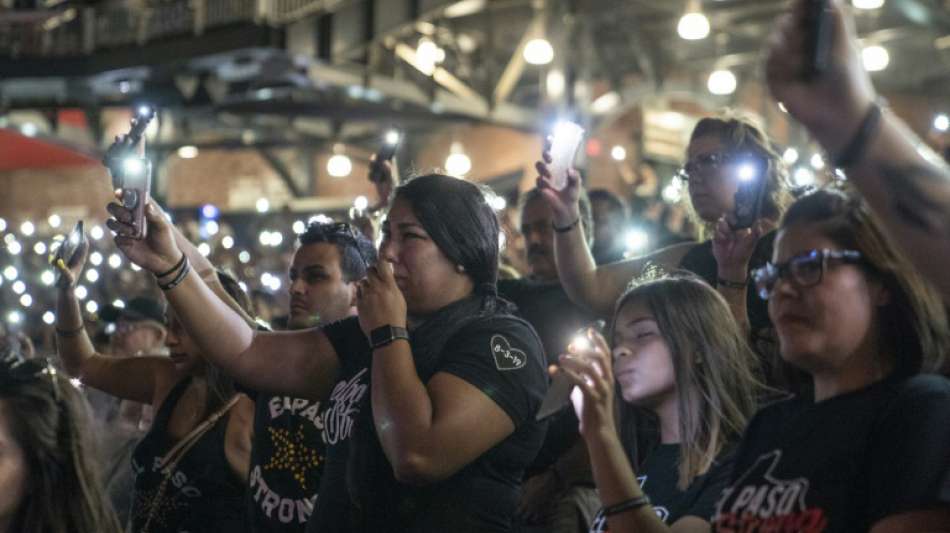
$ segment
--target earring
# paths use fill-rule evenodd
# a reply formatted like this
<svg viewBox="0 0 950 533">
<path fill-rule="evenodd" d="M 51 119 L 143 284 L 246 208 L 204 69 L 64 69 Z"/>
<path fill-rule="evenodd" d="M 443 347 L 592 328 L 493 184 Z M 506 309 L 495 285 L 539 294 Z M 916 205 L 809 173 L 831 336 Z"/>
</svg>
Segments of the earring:
<svg viewBox="0 0 950 533">
<path fill-rule="evenodd" d="M 459 273 L 463 273 L 465 272 L 465 268 L 463 265 L 459 264 L 457 265 L 456 266 L 456 271 Z"/>
</svg>

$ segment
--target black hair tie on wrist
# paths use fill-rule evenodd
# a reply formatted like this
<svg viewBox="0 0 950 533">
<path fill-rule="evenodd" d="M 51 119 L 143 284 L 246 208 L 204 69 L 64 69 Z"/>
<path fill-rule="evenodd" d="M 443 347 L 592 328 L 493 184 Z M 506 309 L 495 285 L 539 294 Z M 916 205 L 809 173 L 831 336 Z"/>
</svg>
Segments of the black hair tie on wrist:
<svg viewBox="0 0 950 533">
<path fill-rule="evenodd" d="M 183 252 L 181 259 L 169 270 L 163 273 L 155 274 L 155 278 L 162 278 L 170 275 L 178 270 L 184 263 L 186 259 L 186 256 Z"/>
<path fill-rule="evenodd" d="M 846 146 L 833 162 L 837 168 L 846 168 L 852 166 L 860 161 L 866 151 L 870 141 L 879 128 L 882 116 L 882 107 L 876 102 L 872 102 L 870 109 L 867 111 L 857 131 Z"/>
<path fill-rule="evenodd" d="M 638 497 L 632 498 L 604 508 L 603 513 L 604 516 L 610 516 L 649 505 L 651 503 L 649 498 L 645 494 Z"/>
<path fill-rule="evenodd" d="M 579 217 L 568 225 L 563 227 L 558 226 L 552 222 L 552 228 L 555 232 L 560 233 L 566 233 L 570 231 L 579 225 L 581 218 Z"/>
</svg>

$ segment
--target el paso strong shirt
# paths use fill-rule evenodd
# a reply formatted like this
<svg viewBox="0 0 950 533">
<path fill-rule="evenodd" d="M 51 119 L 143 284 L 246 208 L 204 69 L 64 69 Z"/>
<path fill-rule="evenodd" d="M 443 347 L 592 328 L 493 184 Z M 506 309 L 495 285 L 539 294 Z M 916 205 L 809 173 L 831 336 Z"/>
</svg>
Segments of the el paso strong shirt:
<svg viewBox="0 0 950 533">
<path fill-rule="evenodd" d="M 759 412 L 751 422 L 736 458 L 731 482 L 718 503 L 713 521 L 714 531 L 725 532 L 866 532 L 878 521 L 890 515 L 933 507 L 940 502 L 941 482 L 950 464 L 950 381 L 938 376 L 921 375 L 905 380 L 891 378 L 862 389 L 818 402 L 797 398 L 772 405 Z"/>
<path fill-rule="evenodd" d="M 308 531 L 313 532 L 369 531 L 378 532 L 508 532 L 520 495 L 520 484 L 526 467 L 536 456 L 544 435 L 544 425 L 534 420 L 547 386 L 543 351 L 535 331 L 524 321 L 508 315 L 495 315 L 471 321 L 447 340 L 431 373 L 419 376 L 425 383 L 436 373 L 445 372 L 465 380 L 495 401 L 511 419 L 515 427 L 513 433 L 446 480 L 425 486 L 418 487 L 397 483 L 379 445 L 371 414 L 370 393 L 364 394 L 353 409 L 359 413 L 352 432 L 375 445 L 368 448 L 361 446 L 351 437 L 345 446 L 331 446 L 319 498 Z M 369 379 L 373 355 L 355 317 L 325 327 L 324 331 L 341 358 L 341 380 L 360 373 Z M 373 501 L 356 501 L 344 472 L 354 464 L 354 454 L 368 453 L 374 457 L 357 458 L 357 462 L 374 465 L 374 470 L 364 473 L 361 481 L 372 487 Z"/>
</svg>

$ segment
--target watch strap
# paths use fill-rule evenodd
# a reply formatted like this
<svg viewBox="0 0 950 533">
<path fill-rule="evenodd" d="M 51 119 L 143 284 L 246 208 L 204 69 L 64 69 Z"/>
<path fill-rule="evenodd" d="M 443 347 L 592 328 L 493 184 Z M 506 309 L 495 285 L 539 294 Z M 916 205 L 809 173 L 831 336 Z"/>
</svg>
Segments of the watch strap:
<svg viewBox="0 0 950 533">
<path fill-rule="evenodd" d="M 371 331 L 369 341 L 373 350 L 387 345 L 397 340 L 401 339 L 410 340 L 407 328 L 390 325 L 385 325 L 376 328 Z"/>
</svg>

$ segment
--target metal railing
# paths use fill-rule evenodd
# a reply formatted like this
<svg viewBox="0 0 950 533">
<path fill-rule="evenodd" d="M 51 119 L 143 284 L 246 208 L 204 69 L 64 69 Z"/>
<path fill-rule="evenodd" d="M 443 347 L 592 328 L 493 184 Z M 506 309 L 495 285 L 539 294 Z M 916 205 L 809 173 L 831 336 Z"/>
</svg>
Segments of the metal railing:
<svg viewBox="0 0 950 533">
<path fill-rule="evenodd" d="M 178 36 L 199 35 L 211 29 L 241 23 L 281 26 L 341 4 L 344 0 L 146 0 L 144 7 L 111 6 L 84 7 L 76 19 L 52 29 L 44 28 L 44 24 L 35 20 L 4 19 L 0 16 L 0 56 L 15 57 L 39 57 L 72 56 L 91 53 L 98 49 L 132 45 Z"/>
</svg>

